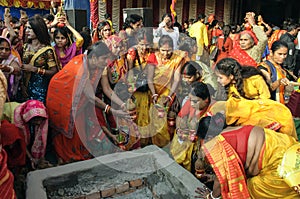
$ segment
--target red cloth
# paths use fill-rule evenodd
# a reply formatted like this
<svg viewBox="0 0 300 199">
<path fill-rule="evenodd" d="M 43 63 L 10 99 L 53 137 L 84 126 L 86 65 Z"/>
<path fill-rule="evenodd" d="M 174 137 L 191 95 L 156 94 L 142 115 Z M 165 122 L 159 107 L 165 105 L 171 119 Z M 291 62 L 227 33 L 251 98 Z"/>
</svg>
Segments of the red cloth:
<svg viewBox="0 0 300 199">
<path fill-rule="evenodd" d="M 158 63 L 155 53 L 151 53 L 148 58 L 147 63 L 149 64 L 158 65 Z"/>
<path fill-rule="evenodd" d="M 5 199 L 15 199 L 16 197 L 14 190 L 14 178 L 11 172 L 8 170 L 7 165 L 7 155 L 5 151 L 5 150 L 2 149 L 2 151 L 0 151 L 0 198 Z"/>
<path fill-rule="evenodd" d="M 243 164 L 245 165 L 246 161 L 248 145 L 248 139 L 252 129 L 255 127 L 253 126 L 247 125 L 249 126 L 243 126 L 242 128 L 235 130 L 222 133 L 222 135 L 225 139 L 233 148 L 237 153 Z"/>
<path fill-rule="evenodd" d="M 21 166 L 25 165 L 26 157 L 26 147 L 25 138 L 22 133 L 20 129 L 6 120 L 3 120 L 1 123 L 0 133 L 2 140 L 2 144 L 5 149 L 6 150 L 8 155 L 8 159 L 7 163 L 9 168 L 13 168 L 17 166 Z"/>
<path fill-rule="evenodd" d="M 98 2 L 97 0 L 90 0 L 90 11 L 91 15 L 90 17 L 92 24 L 93 29 L 97 28 L 97 24 L 99 23 L 99 13 L 98 15 L 99 11 Z"/>
</svg>

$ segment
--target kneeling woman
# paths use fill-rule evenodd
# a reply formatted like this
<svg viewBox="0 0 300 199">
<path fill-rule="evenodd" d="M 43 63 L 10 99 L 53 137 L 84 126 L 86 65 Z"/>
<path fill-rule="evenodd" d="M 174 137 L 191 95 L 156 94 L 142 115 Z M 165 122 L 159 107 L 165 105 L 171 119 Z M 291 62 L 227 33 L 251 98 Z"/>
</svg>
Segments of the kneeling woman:
<svg viewBox="0 0 300 199">
<path fill-rule="evenodd" d="M 197 197 L 208 198 L 215 198 L 219 197 L 226 198 L 299 198 L 299 194 L 292 189 L 299 190 L 299 184 L 300 175 L 295 172 L 296 168 L 289 164 L 289 171 L 284 171 L 290 175 L 280 176 L 278 165 L 285 165 L 288 158 L 283 158 L 288 155 L 286 152 L 291 147 L 299 148 L 299 143 L 293 137 L 270 130 L 254 126 L 250 126 L 228 127 L 223 130 L 225 120 L 215 116 L 203 118 L 199 123 L 197 135 L 204 141 L 201 148 L 205 154 L 207 162 L 212 166 L 216 176 L 214 183 L 213 189 L 210 193 L 207 188 L 199 188 L 195 191 L 201 195 Z M 293 174 L 293 179 L 288 176 Z"/>
</svg>

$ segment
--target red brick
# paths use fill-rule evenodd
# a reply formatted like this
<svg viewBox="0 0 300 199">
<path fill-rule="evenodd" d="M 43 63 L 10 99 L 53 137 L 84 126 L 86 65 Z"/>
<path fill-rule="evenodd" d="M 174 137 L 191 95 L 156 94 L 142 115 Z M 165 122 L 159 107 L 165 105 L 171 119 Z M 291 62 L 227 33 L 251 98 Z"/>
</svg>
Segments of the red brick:
<svg viewBox="0 0 300 199">
<path fill-rule="evenodd" d="M 134 188 L 132 188 L 127 191 L 121 194 L 122 195 L 127 195 L 136 191 L 136 189 Z"/>
<path fill-rule="evenodd" d="M 131 187 L 137 187 L 142 185 L 143 184 L 143 180 L 141 179 L 137 179 L 135 180 L 131 180 L 129 183 Z"/>
<path fill-rule="evenodd" d="M 116 187 L 116 193 L 122 193 L 128 190 L 129 190 L 129 183 L 128 182 L 124 182 L 126 183 L 116 185 L 115 189 Z"/>
<path fill-rule="evenodd" d="M 101 197 L 108 197 L 113 195 L 117 192 L 116 191 L 115 187 L 106 187 L 108 188 L 103 188 L 105 189 L 101 190 Z"/>
<path fill-rule="evenodd" d="M 100 199 L 101 197 L 100 192 L 94 192 L 96 193 L 92 193 L 90 194 L 85 196 L 85 199 Z"/>
</svg>

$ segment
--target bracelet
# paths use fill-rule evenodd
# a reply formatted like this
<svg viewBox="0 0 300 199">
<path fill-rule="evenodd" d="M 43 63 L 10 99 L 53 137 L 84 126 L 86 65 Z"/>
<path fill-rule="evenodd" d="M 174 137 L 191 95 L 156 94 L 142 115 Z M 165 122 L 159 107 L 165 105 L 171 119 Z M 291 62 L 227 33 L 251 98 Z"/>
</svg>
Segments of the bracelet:
<svg viewBox="0 0 300 199">
<path fill-rule="evenodd" d="M 111 108 L 111 106 L 108 106 L 106 114 L 107 113 L 108 114 Z"/>
<path fill-rule="evenodd" d="M 10 66 L 9 64 L 8 67 L 10 70 L 8 73 L 10 74 L 14 72 L 14 67 Z"/>
<path fill-rule="evenodd" d="M 125 108 L 126 104 L 127 103 L 124 103 L 120 106 L 123 110 Z"/>
<path fill-rule="evenodd" d="M 159 95 L 157 94 L 153 94 L 152 97 L 153 98 Z"/>
<path fill-rule="evenodd" d="M 169 94 L 167 97 L 171 103 L 173 100 L 173 99 Z"/>
<path fill-rule="evenodd" d="M 220 199 L 220 197 L 215 198 L 212 194 L 213 192 L 212 190 L 210 193 L 210 197 L 213 199 Z"/>
<path fill-rule="evenodd" d="M 107 113 L 107 110 L 109 106 L 108 103 L 105 107 L 104 112 Z"/>
</svg>

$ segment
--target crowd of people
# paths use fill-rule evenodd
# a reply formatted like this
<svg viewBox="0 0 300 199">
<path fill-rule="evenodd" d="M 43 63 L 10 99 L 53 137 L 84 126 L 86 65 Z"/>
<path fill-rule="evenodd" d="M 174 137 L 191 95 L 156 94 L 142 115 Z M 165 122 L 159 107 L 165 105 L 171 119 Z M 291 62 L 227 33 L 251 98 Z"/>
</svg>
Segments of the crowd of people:
<svg viewBox="0 0 300 199">
<path fill-rule="evenodd" d="M 80 33 L 72 27 L 62 9 L 58 9 L 54 15 L 48 14 L 44 16 L 36 15 L 29 18 L 23 11 L 20 19 L 12 17 L 7 7 L 4 16 L 5 27 L 1 30 L 0 45 L 0 114 L 2 118 L 0 130 L 0 193 L 4 192 L 9 199 L 16 197 L 12 185 L 14 176 L 16 181 L 24 167 L 30 170 L 41 169 L 88 159 L 111 153 L 138 149 L 152 144 L 167 150 L 177 163 L 197 177 L 205 186 L 196 190 L 196 198 L 293 198 L 300 197 L 299 143 L 293 114 L 300 102 L 295 102 L 293 96 L 299 95 L 297 90 L 300 65 L 297 58 L 299 49 L 297 37 L 300 26 L 288 20 L 281 29 L 268 25 L 261 16 L 256 17 L 253 12 L 246 13 L 245 22 L 240 25 L 225 24 L 211 15 L 206 20 L 206 14 L 199 14 L 197 21 L 187 20 L 183 26 L 178 25 L 169 13 L 164 14 L 158 28 L 143 27 L 143 18 L 135 14 L 129 15 L 124 22 L 122 30 L 114 30 L 108 14 L 105 21 L 101 21 L 94 31 L 85 26 Z M 48 153 L 54 154 L 55 160 L 48 157 Z M 293 165 L 288 159 L 295 159 Z"/>
</svg>

